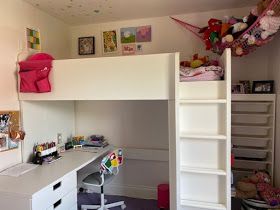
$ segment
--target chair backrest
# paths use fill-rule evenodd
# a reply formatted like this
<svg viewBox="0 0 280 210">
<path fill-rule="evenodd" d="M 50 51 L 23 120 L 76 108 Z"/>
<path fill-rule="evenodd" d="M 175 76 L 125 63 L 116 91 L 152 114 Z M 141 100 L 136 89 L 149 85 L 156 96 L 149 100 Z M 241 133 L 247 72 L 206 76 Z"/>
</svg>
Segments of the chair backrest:
<svg viewBox="0 0 280 210">
<path fill-rule="evenodd" d="M 123 150 L 120 148 L 119 148 L 110 153 L 103 158 L 101 162 L 100 173 L 103 174 L 117 174 L 119 170 L 119 166 L 123 164 Z"/>
</svg>

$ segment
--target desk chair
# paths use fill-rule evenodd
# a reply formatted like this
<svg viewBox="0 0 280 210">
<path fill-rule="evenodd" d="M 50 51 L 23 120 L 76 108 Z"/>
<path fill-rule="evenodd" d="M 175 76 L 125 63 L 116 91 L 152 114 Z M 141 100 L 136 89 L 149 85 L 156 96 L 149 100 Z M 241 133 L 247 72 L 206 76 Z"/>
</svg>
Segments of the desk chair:
<svg viewBox="0 0 280 210">
<path fill-rule="evenodd" d="M 119 173 L 119 166 L 122 165 L 123 161 L 123 154 L 121 149 L 119 149 L 109 154 L 102 159 L 100 168 L 100 172 L 96 172 L 88 176 L 83 180 L 83 184 L 85 188 L 89 189 L 92 187 L 100 187 L 101 189 L 101 204 L 99 205 L 82 205 L 81 208 L 83 210 L 93 209 L 102 210 L 107 210 L 107 209 L 120 206 L 122 210 L 123 209 L 127 208 L 123 201 L 107 204 L 104 195 L 104 185 L 108 184 L 113 178 L 115 176 Z"/>
</svg>

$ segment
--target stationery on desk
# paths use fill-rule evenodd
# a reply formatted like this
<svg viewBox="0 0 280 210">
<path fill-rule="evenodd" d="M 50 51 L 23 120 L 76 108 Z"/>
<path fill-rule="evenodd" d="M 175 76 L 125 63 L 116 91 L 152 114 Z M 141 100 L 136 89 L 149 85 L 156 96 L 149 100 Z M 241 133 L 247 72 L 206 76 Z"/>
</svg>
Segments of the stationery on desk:
<svg viewBox="0 0 280 210">
<path fill-rule="evenodd" d="M 27 163 L 21 163 L 19 164 L 18 164 L 2 171 L 1 173 L 0 171 L 0 175 L 5 176 L 19 177 L 19 176 L 24 174 L 36 168 L 38 165 Z"/>
</svg>

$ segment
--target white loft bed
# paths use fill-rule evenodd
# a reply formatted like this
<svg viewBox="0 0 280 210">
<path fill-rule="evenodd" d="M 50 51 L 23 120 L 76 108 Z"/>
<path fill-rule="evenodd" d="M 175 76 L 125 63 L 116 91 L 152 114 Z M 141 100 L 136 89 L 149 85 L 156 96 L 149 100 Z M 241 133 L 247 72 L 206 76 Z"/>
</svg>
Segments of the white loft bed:
<svg viewBox="0 0 280 210">
<path fill-rule="evenodd" d="M 215 209 L 224 210 L 231 209 L 231 192 L 230 188 L 231 170 L 230 164 L 231 136 L 230 128 L 231 118 L 231 57 L 230 50 L 227 48 L 220 60 L 225 70 L 225 80 L 221 81 L 193 82 L 179 82 L 179 53 L 160 54 L 120 57 L 109 57 L 86 59 L 60 60 L 54 61 L 50 77 L 53 89 L 51 93 L 33 94 L 20 93 L 20 101 L 54 101 L 69 100 L 73 101 L 96 100 L 168 100 L 169 150 L 169 177 L 171 198 L 171 210 Z"/>
<path fill-rule="evenodd" d="M 50 75 L 50 78 L 53 89 L 51 93 L 37 94 L 20 94 L 20 100 L 162 100 L 175 99 L 175 74 L 178 74 L 179 68 L 179 53 L 169 53 L 167 54 L 161 54 L 134 56 L 110 57 L 80 59 L 58 60 L 53 61 L 53 69 Z"/>
</svg>

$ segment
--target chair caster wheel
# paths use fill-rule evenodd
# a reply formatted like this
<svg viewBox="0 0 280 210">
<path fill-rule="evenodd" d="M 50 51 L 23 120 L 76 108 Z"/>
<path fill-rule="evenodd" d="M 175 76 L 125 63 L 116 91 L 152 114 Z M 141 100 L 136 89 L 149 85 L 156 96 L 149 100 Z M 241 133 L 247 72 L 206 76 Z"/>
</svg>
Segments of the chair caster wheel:
<svg viewBox="0 0 280 210">
<path fill-rule="evenodd" d="M 121 209 L 125 209 L 126 207 L 126 205 L 124 203 L 122 206 L 121 204 Z"/>
</svg>

